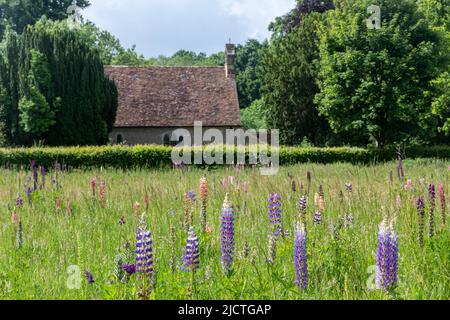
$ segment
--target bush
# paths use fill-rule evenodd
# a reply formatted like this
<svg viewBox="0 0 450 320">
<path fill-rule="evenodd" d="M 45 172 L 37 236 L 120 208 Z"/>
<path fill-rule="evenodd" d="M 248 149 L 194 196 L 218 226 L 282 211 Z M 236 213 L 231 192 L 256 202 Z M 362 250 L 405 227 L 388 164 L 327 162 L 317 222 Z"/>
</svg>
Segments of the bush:
<svg viewBox="0 0 450 320">
<path fill-rule="evenodd" d="M 107 167 L 126 169 L 139 168 L 157 168 L 170 167 L 172 163 L 171 158 L 172 148 L 163 146 L 137 146 L 133 147 L 119 146 L 108 146 L 104 147 L 86 147 L 30 148 L 0 149 L 0 163 L 6 167 L 27 167 L 34 159 L 38 165 L 42 165 L 48 168 L 54 166 L 56 161 L 74 168 Z M 326 164 L 330 163 L 343 162 L 355 164 L 369 164 L 379 162 L 396 160 L 396 149 L 373 150 L 354 148 L 322 148 L 280 147 L 280 165 L 291 165 L 310 162 Z M 450 159 L 450 147 L 444 146 L 436 147 L 409 147 L 404 152 L 407 159 L 424 158 L 431 158 Z M 249 154 L 248 148 L 234 148 L 235 155 L 245 153 L 247 162 Z M 187 151 L 193 153 L 196 149 L 191 149 Z"/>
</svg>

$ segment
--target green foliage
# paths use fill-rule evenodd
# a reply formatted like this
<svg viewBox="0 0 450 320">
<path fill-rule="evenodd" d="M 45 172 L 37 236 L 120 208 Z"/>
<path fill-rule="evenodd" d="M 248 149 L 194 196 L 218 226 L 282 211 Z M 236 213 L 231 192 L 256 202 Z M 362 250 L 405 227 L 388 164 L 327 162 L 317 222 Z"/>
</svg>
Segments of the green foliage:
<svg viewBox="0 0 450 320">
<path fill-rule="evenodd" d="M 73 2 L 73 0 L 60 0 L 56 1 L 48 0 L 0 0 L 0 39 L 2 38 L 7 26 L 11 26 L 16 33 L 22 33 L 27 25 L 32 25 L 37 22 L 43 15 L 52 20 L 62 20 L 67 18 L 67 9 Z M 90 1 L 86 0 L 77 0 L 76 3 L 80 8 L 85 8 L 90 5 Z"/>
<path fill-rule="evenodd" d="M 28 89 L 29 93 L 27 98 L 22 98 L 19 102 L 20 120 L 20 124 L 25 132 L 33 135 L 39 138 L 48 131 L 49 128 L 56 123 L 55 118 L 55 113 L 51 109 L 45 98 L 36 87 L 33 85 Z"/>
<path fill-rule="evenodd" d="M 108 143 L 108 134 L 114 125 L 117 106 L 117 90 L 113 82 L 106 77 L 98 51 L 92 48 L 90 43 L 82 33 L 69 29 L 66 23 L 42 19 L 19 36 L 11 32 L 7 34 L 1 55 L 5 65 L 0 70 L 0 87 L 11 97 L 6 108 L 6 135 L 11 145 L 30 145 L 34 140 L 43 139 L 48 145 L 93 145 Z"/>
<path fill-rule="evenodd" d="M 246 129 L 267 129 L 265 118 L 266 117 L 264 103 L 262 99 L 260 99 L 253 102 L 250 106 L 245 109 L 241 109 L 241 118 L 242 126 Z"/>
<path fill-rule="evenodd" d="M 424 142 L 436 141 L 437 118 L 430 115 L 431 102 L 426 93 L 430 89 L 430 83 L 442 68 L 439 34 L 431 29 L 418 10 L 416 3 L 410 0 L 388 1 L 339 1 L 338 9 L 328 12 L 327 24 L 322 29 L 320 37 L 320 65 L 319 80 L 320 92 L 317 96 L 320 112 L 328 119 L 333 131 L 358 138 L 347 142 L 363 145 L 373 139 L 379 147 L 398 142 L 414 140 Z M 367 7 L 372 4 L 378 4 L 382 9 L 382 28 L 369 30 L 366 25 L 367 15 Z"/>
<path fill-rule="evenodd" d="M 314 99 L 319 90 L 316 84 L 317 71 L 314 65 L 315 61 L 318 57 L 317 38 L 317 31 L 321 23 L 323 14 L 311 13 L 304 16 L 300 26 L 287 33 L 281 31 L 274 33 L 270 47 L 263 56 L 264 80 L 263 91 L 268 125 L 272 128 L 280 129 L 281 139 L 282 144 L 295 145 L 301 142 L 305 137 L 316 145 L 326 144 L 329 131 L 326 121 L 319 116 Z M 278 30 L 276 26 L 272 26 L 273 30 Z"/>
<path fill-rule="evenodd" d="M 262 75 L 261 60 L 262 53 L 268 46 L 267 40 L 262 43 L 254 39 L 250 39 L 245 44 L 236 46 L 236 79 L 239 97 L 240 107 L 244 109 L 250 106 L 252 103 L 261 98 Z"/>
<path fill-rule="evenodd" d="M 172 166 L 172 148 L 163 146 L 137 146 L 133 147 L 117 146 L 105 146 L 103 147 L 72 147 L 44 148 L 40 147 L 0 149 L 0 164 L 7 166 L 28 166 L 31 160 L 35 160 L 39 164 L 50 168 L 57 161 L 75 168 L 95 168 L 106 167 L 127 169 L 138 168 L 166 168 Z M 378 149 L 367 149 L 343 147 L 337 148 L 293 147 L 280 147 L 279 152 L 281 165 L 293 165 L 301 163 L 319 163 L 326 164 L 340 162 L 356 164 L 367 164 L 395 160 L 397 156 L 396 148 Z M 408 159 L 427 158 L 450 159 L 450 147 L 423 147 L 417 146 L 405 148 L 404 153 Z M 249 157 L 249 148 L 233 148 L 235 155 L 244 153 L 247 160 Z M 189 148 L 183 152 L 193 155 L 199 148 Z M 223 145 L 225 158 L 227 147 Z"/>
</svg>

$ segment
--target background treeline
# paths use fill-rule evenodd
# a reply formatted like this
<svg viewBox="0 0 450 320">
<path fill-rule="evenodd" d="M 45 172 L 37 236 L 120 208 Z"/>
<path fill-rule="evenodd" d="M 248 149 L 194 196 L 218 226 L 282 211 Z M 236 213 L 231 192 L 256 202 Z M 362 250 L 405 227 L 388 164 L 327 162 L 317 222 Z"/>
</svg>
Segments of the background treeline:
<svg viewBox="0 0 450 320">
<path fill-rule="evenodd" d="M 271 38 L 261 42 L 253 39 L 237 46 L 237 80 L 243 125 L 249 128 L 277 128 L 281 130 L 281 142 L 287 145 L 318 146 L 365 146 L 381 147 L 401 145 L 433 145 L 450 143 L 450 0 L 299 0 L 295 8 L 270 24 Z M 136 47 L 124 48 L 116 37 L 89 22 L 84 22 L 80 30 L 68 30 L 61 24 L 49 20 L 65 20 L 70 0 L 62 1 L 0 0 L 0 34 L 4 39 L 1 48 L 0 126 L 3 144 L 28 144 L 32 141 L 43 140 L 49 144 L 98 144 L 105 143 L 114 118 L 116 95 L 115 89 L 103 76 L 102 65 L 159 66 L 219 66 L 224 64 L 224 52 L 210 55 L 181 50 L 169 57 L 146 58 L 136 52 Z M 369 29 L 367 8 L 371 5 L 381 6 L 382 29 Z M 72 57 L 62 53 L 56 60 L 58 48 L 67 46 L 74 38 Z M 89 1 L 76 1 L 81 8 L 89 7 Z M 72 88 L 70 94 L 61 88 Z"/>
<path fill-rule="evenodd" d="M 334 0 L 299 0 L 297 6 L 285 15 L 276 19 L 269 27 L 272 32 L 271 38 L 261 42 L 252 39 L 237 46 L 237 80 L 243 124 L 248 128 L 277 128 L 281 130 L 281 140 L 285 145 L 322 146 L 333 146 L 344 145 L 381 147 L 400 144 L 417 145 L 449 144 L 450 137 L 450 0 Z M 204 66 L 223 65 L 224 57 L 222 52 L 210 56 L 182 50 L 169 57 L 163 56 L 147 59 L 137 54 L 134 47 L 126 50 L 120 46 L 120 42 L 107 32 L 99 30 L 91 23 L 85 26 L 88 35 L 93 35 L 104 59 L 104 64 L 179 66 Z M 367 8 L 374 4 L 381 7 L 382 29 L 368 29 L 367 23 L 368 17 Z"/>
</svg>

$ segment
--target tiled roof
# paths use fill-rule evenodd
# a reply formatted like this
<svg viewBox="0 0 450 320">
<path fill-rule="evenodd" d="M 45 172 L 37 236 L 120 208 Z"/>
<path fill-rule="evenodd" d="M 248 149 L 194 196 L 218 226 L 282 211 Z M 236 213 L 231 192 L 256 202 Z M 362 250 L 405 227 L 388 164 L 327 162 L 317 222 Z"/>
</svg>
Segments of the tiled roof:
<svg viewBox="0 0 450 320">
<path fill-rule="evenodd" d="M 202 121 L 204 126 L 241 126 L 236 81 L 226 76 L 224 67 L 115 67 L 105 67 L 105 73 L 116 82 L 119 93 L 119 103 L 115 127 L 174 127 L 193 126 L 194 121 Z"/>
</svg>

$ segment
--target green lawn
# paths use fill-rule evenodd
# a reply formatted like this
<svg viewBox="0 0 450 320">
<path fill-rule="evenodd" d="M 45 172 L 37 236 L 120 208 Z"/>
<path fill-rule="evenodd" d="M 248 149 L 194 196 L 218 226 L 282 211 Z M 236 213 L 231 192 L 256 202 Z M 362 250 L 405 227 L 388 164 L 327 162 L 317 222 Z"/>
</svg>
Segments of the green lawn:
<svg viewBox="0 0 450 320">
<path fill-rule="evenodd" d="M 428 204 L 428 184 L 444 184 L 450 208 L 450 170 L 448 162 L 428 160 L 405 162 L 405 176 L 412 181 L 412 189 L 405 190 L 397 178 L 395 162 L 374 166 L 354 166 L 346 164 L 324 165 L 309 164 L 282 168 L 277 176 L 263 178 L 257 170 L 220 169 L 209 171 L 195 169 L 184 171 L 117 171 L 113 170 L 79 171 L 58 174 L 59 191 L 54 188 L 55 171 L 47 172 L 45 188 L 32 193 L 32 207 L 28 202 L 25 190 L 31 171 L 1 171 L 0 190 L 1 213 L 0 220 L 0 299 L 137 299 L 139 277 L 133 274 L 128 281 L 118 282 L 114 275 L 116 257 L 120 251 L 131 259 L 138 223 L 132 205 L 140 203 L 139 215 L 143 214 L 153 234 L 156 274 L 156 283 L 151 299 L 240 299 L 450 299 L 450 221 L 443 227 L 438 194 L 435 217 L 436 234 L 432 239 L 428 235 L 428 205 L 424 248 L 418 245 L 418 215 L 412 197 L 424 196 Z M 395 291 L 389 293 L 371 289 L 376 261 L 377 233 L 384 214 L 394 215 L 399 194 L 402 200 L 397 225 L 399 240 L 399 282 Z M 309 289 L 300 291 L 294 284 L 295 278 L 293 256 L 295 223 L 299 214 L 297 205 L 301 196 L 300 189 L 301 181 L 307 191 L 306 171 L 312 171 L 312 182 L 308 199 L 307 229 L 308 233 Z M 191 274 L 181 271 L 178 267 L 187 235 L 184 226 L 184 194 L 192 189 L 196 194 L 194 222 L 200 238 L 200 269 L 195 273 L 191 291 Z M 236 251 L 232 274 L 228 277 L 223 274 L 221 266 L 220 208 L 228 191 L 235 210 L 235 229 Z M 267 210 L 269 193 L 276 193 L 281 195 L 283 227 L 289 234 L 279 240 L 277 261 L 272 265 L 267 263 L 269 224 Z M 204 175 L 209 184 L 207 216 L 210 233 L 202 233 L 200 229 L 200 204 L 199 181 Z M 314 196 L 323 184 L 325 207 L 322 225 L 313 223 L 315 208 Z M 19 186 L 24 205 L 15 211 L 23 227 L 23 241 L 18 249 L 18 224 L 11 221 Z M 101 180 L 106 183 L 106 203 L 103 209 L 97 192 Z M 69 266 L 79 266 L 81 273 L 81 288 L 71 289 L 77 269 Z M 344 212 L 353 213 L 353 225 L 341 228 Z M 85 267 L 94 275 L 95 283 L 89 285 L 84 276 Z M 233 186 L 222 187 L 222 179 L 235 176 Z M 90 185 L 92 176 L 96 179 L 97 197 L 92 196 Z M 288 173 L 294 177 L 298 189 L 294 193 Z M 144 199 L 146 192 L 151 200 L 146 213 Z M 345 183 L 353 183 L 353 193 L 346 192 Z M 392 169 L 395 181 L 390 182 L 389 173 Z M 174 237 L 170 237 L 170 228 L 176 229 Z M 118 224 L 123 215 L 125 219 L 125 225 Z M 175 262 L 175 271 L 171 271 L 171 260 Z M 344 195 L 344 200 L 340 201 L 340 190 Z M 71 205 L 71 212 L 66 208 L 69 201 Z M 132 249 L 125 250 L 128 241 Z M 245 193 L 244 182 L 248 187 Z"/>
</svg>

